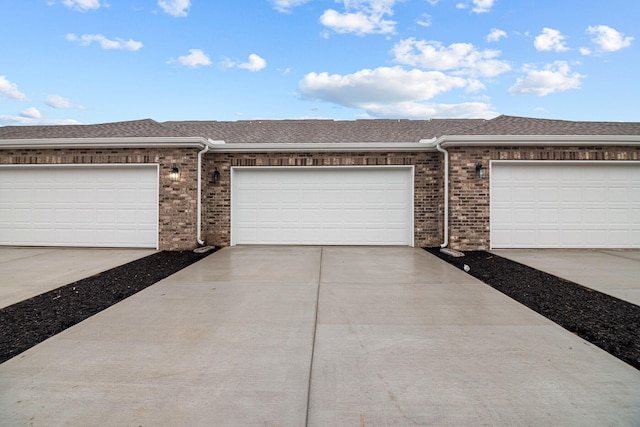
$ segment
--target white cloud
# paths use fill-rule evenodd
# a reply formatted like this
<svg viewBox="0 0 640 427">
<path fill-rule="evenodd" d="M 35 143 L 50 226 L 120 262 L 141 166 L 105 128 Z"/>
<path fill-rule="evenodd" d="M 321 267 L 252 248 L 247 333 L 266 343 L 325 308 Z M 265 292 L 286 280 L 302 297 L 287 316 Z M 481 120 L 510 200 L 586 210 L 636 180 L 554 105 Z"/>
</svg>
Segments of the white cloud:
<svg viewBox="0 0 640 427">
<path fill-rule="evenodd" d="M 7 97 L 11 99 L 19 101 L 24 101 L 28 99 L 25 94 L 19 91 L 17 85 L 9 81 L 6 76 L 0 75 L 0 95 Z"/>
<path fill-rule="evenodd" d="M 300 92 L 305 98 L 325 101 L 344 106 L 367 109 L 381 108 L 385 105 L 428 100 L 439 94 L 467 86 L 467 80 L 459 77 L 450 76 L 438 71 L 406 70 L 401 67 L 382 67 L 374 69 L 364 69 L 352 74 L 345 75 L 322 73 L 308 73 L 299 83 Z"/>
<path fill-rule="evenodd" d="M 293 8 L 301 5 L 306 3 L 311 0 L 270 0 L 273 5 L 274 9 L 282 13 L 290 13 Z"/>
<path fill-rule="evenodd" d="M 581 55 L 586 56 L 591 55 L 592 53 L 591 49 L 585 47 L 581 47 L 579 50 L 581 54 Z"/>
<path fill-rule="evenodd" d="M 127 40 L 124 40 L 120 38 L 113 40 L 107 38 L 101 34 L 85 34 L 78 36 L 75 34 L 71 33 L 66 36 L 67 41 L 77 42 L 82 46 L 88 46 L 94 42 L 98 43 L 102 49 L 113 50 L 122 50 L 137 51 L 143 47 L 142 43 L 131 39 Z"/>
<path fill-rule="evenodd" d="M 496 1 L 497 0 L 473 0 L 473 2 L 474 6 L 472 10 L 476 13 L 485 13 L 490 11 L 490 10 L 494 5 Z"/>
<path fill-rule="evenodd" d="M 497 60 L 502 52 L 495 50 L 479 50 L 469 43 L 455 43 L 446 47 L 435 41 L 425 41 L 409 38 L 398 42 L 393 46 L 394 61 L 403 64 L 421 67 L 425 69 L 446 70 L 453 70 L 461 74 L 479 75 L 485 77 L 493 77 L 510 70 L 511 66 L 505 61 Z"/>
<path fill-rule="evenodd" d="M 557 30 L 549 28 L 544 28 L 541 34 L 536 37 L 534 41 L 534 45 L 537 50 L 542 51 L 554 51 L 559 52 L 569 50 L 566 46 L 564 41 L 565 37 Z"/>
<path fill-rule="evenodd" d="M 556 61 L 552 64 L 548 64 L 542 69 L 537 69 L 530 65 L 526 65 L 524 69 L 526 76 L 517 79 L 516 83 L 508 89 L 510 94 L 534 94 L 540 96 L 545 96 L 558 91 L 565 91 L 571 89 L 578 89 L 581 85 L 581 81 L 585 76 L 575 72 L 571 72 L 570 67 L 566 61 Z"/>
<path fill-rule="evenodd" d="M 487 36 L 486 38 L 487 42 L 496 42 L 500 40 L 502 38 L 507 37 L 507 33 L 504 31 L 499 29 L 493 28 Z"/>
<path fill-rule="evenodd" d="M 401 117 L 412 118 L 443 117 L 472 117 L 491 118 L 497 115 L 486 103 L 432 104 L 425 102 L 438 95 L 455 89 L 472 87 L 476 82 L 453 76 L 449 76 L 439 71 L 406 70 L 400 67 L 383 67 L 371 70 L 367 69 L 348 75 L 321 73 L 308 73 L 299 84 L 300 95 L 308 99 L 324 101 L 351 108 L 364 109 L 370 117 L 395 118 Z"/>
<path fill-rule="evenodd" d="M 433 6 L 435 6 L 438 2 L 439 4 L 439 0 L 425 0 L 429 3 Z"/>
<path fill-rule="evenodd" d="M 100 0 L 65 0 L 62 2 L 66 7 L 84 12 L 88 10 L 97 9 L 101 7 Z"/>
<path fill-rule="evenodd" d="M 593 36 L 591 40 L 604 52 L 614 52 L 630 46 L 634 38 L 630 36 L 625 37 L 625 35 L 610 27 L 605 25 L 600 25 L 596 26 L 588 26 L 587 33 Z"/>
<path fill-rule="evenodd" d="M 404 102 L 402 103 L 373 106 L 366 111 L 369 115 L 376 118 L 404 118 L 415 119 L 438 118 L 475 118 L 490 119 L 499 115 L 489 104 L 477 102 L 454 104 L 432 104 L 416 102 Z"/>
<path fill-rule="evenodd" d="M 58 109 L 69 109 L 71 108 L 84 109 L 84 107 L 80 105 L 74 105 L 70 99 L 57 95 L 49 95 L 45 102 L 49 106 Z"/>
<path fill-rule="evenodd" d="M 38 119 L 42 118 L 42 116 L 40 112 L 37 108 L 33 107 L 31 107 L 27 109 L 20 112 L 20 116 L 27 118 L 34 119 Z"/>
<path fill-rule="evenodd" d="M 250 54 L 247 62 L 243 63 L 237 65 L 238 68 L 245 69 L 254 72 L 264 69 L 267 65 L 266 61 L 257 54 Z"/>
<path fill-rule="evenodd" d="M 345 7 L 345 12 L 341 13 L 335 10 L 331 9 L 326 10 L 319 19 L 322 24 L 338 33 L 354 33 L 358 35 L 373 34 L 383 34 L 394 33 L 396 22 L 384 18 L 393 15 L 393 10 L 396 0 L 341 0 Z"/>
<path fill-rule="evenodd" d="M 164 12 L 170 15 L 177 17 L 186 17 L 189 9 L 191 5 L 191 0 L 159 0 L 158 5 L 162 8 Z"/>
<path fill-rule="evenodd" d="M 416 21 L 417 24 L 424 27 L 430 27 L 432 23 L 432 19 L 431 15 L 427 14 L 422 14 Z"/>
<path fill-rule="evenodd" d="M 485 89 L 486 87 L 482 82 L 476 79 L 468 79 L 468 83 L 466 89 L 467 92 L 473 93 L 478 92 Z"/>
<path fill-rule="evenodd" d="M 56 95 L 49 95 L 46 100 L 45 103 L 50 106 L 54 108 L 59 108 L 63 109 L 70 108 L 73 106 L 71 102 L 68 98 L 64 98 L 60 96 Z"/>
<path fill-rule="evenodd" d="M 189 53 L 190 54 L 178 57 L 178 62 L 183 65 L 188 67 L 195 68 L 201 66 L 207 66 L 211 64 L 211 60 L 202 50 L 198 49 L 189 49 Z"/>
<path fill-rule="evenodd" d="M 13 125 L 17 126 L 34 125 L 64 125 L 81 124 L 77 120 L 71 119 L 47 119 L 27 117 L 23 116 L 5 115 L 0 115 L 0 125 L 7 126 L 11 126 Z"/>
<path fill-rule="evenodd" d="M 221 65 L 225 68 L 234 68 L 245 69 L 254 72 L 264 69 L 267 65 L 266 61 L 257 54 L 250 54 L 247 62 L 242 63 L 238 63 L 226 57 Z"/>
</svg>

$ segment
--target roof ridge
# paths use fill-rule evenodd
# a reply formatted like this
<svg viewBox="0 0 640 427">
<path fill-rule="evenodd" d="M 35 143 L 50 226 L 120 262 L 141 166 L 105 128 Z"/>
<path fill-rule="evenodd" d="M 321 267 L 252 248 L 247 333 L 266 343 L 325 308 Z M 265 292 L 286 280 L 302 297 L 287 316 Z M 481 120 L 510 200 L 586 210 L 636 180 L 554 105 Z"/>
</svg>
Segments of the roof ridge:
<svg viewBox="0 0 640 427">
<path fill-rule="evenodd" d="M 480 128 L 480 127 L 484 126 L 489 122 L 499 117 L 502 117 L 502 115 L 491 119 L 465 119 L 470 121 L 471 126 L 457 129 L 453 132 L 449 134 L 452 135 L 458 135 L 464 132 Z M 476 121 L 481 121 L 475 125 L 471 124 Z"/>
</svg>

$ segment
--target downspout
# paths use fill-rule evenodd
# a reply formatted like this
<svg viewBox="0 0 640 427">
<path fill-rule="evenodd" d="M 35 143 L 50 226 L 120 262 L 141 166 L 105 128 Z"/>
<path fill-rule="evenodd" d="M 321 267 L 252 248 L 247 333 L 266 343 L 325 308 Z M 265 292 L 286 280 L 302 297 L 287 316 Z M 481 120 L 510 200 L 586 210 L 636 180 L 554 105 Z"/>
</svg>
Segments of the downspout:
<svg viewBox="0 0 640 427">
<path fill-rule="evenodd" d="M 444 153 L 444 219 L 443 242 L 440 246 L 441 248 L 445 248 L 448 246 L 449 226 L 448 228 L 449 214 L 449 155 L 448 151 L 441 147 L 443 141 L 439 141 L 435 146 L 438 151 Z"/>
<path fill-rule="evenodd" d="M 205 142 L 205 148 L 201 151 L 198 154 L 197 189 L 198 194 L 197 197 L 197 243 L 202 246 L 206 243 L 202 238 L 202 220 L 201 216 L 202 212 L 202 193 L 201 195 L 202 187 L 202 158 L 203 154 L 209 151 L 209 144 Z"/>
</svg>

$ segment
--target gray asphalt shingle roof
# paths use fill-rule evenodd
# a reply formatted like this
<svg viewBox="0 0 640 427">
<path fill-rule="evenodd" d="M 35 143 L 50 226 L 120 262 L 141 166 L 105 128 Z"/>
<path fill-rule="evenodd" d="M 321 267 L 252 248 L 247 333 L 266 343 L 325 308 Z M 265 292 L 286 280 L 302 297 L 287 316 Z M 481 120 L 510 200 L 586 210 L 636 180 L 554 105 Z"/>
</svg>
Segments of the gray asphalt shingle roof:
<svg viewBox="0 0 640 427">
<path fill-rule="evenodd" d="M 79 138 L 99 138 L 154 137 L 183 137 L 187 136 L 172 128 L 164 126 L 157 122 L 151 119 L 144 119 L 142 120 L 84 125 L 63 125 L 41 126 L 10 126 L 0 127 L 0 139 L 34 139 Z"/>
<path fill-rule="evenodd" d="M 640 135 L 640 122 L 595 122 L 540 119 L 511 116 L 502 115 L 491 120 L 484 121 L 481 125 L 464 130 L 455 134 L 462 135 L 579 135 L 583 136 L 590 135 Z"/>
<path fill-rule="evenodd" d="M 422 139 L 429 139 L 469 128 L 481 124 L 485 120 L 471 119 L 435 119 L 431 120 L 367 120 L 345 121 L 323 120 L 265 120 L 228 122 L 206 121 L 163 122 L 164 125 L 190 135 L 196 135 L 215 140 L 223 140 L 228 143 L 314 143 L 418 142 Z"/>
<path fill-rule="evenodd" d="M 640 122 L 583 122 L 541 119 L 509 116 L 500 116 L 491 120 L 475 119 L 388 120 L 379 119 L 347 121 L 325 120 L 265 120 L 243 121 L 169 121 L 160 123 L 150 119 L 89 125 L 27 126 L 12 126 L 0 127 L 0 140 L 16 139 L 97 138 L 158 137 L 202 137 L 214 140 L 223 140 L 228 143 L 319 143 L 416 142 L 446 135 L 640 135 Z"/>
</svg>

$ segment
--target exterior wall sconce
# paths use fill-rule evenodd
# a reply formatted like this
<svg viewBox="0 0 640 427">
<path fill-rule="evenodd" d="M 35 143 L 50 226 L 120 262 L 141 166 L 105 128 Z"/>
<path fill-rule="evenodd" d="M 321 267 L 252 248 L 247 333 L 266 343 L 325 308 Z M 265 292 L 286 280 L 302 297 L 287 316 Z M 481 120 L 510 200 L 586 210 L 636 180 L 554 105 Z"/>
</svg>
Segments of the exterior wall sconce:
<svg viewBox="0 0 640 427">
<path fill-rule="evenodd" d="M 217 167 L 215 167 L 213 172 L 212 175 L 212 180 L 213 184 L 218 184 L 220 181 L 220 173 Z"/>
<path fill-rule="evenodd" d="M 475 171 L 476 179 L 486 179 L 487 177 L 487 171 L 484 167 L 481 162 L 479 162 L 476 164 Z"/>
<path fill-rule="evenodd" d="M 178 181 L 180 176 L 180 174 L 179 169 L 175 163 L 174 163 L 171 168 L 169 175 L 171 181 Z"/>
</svg>

